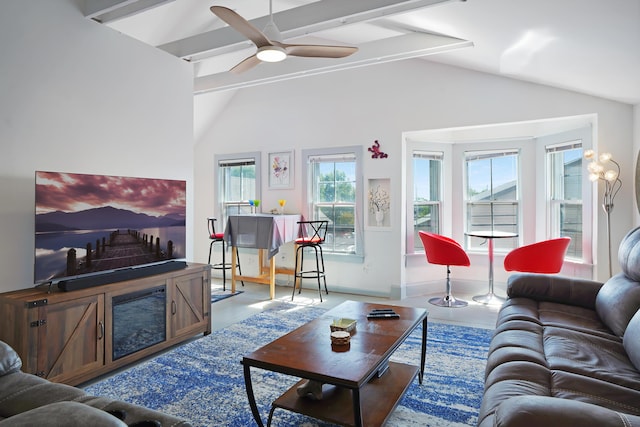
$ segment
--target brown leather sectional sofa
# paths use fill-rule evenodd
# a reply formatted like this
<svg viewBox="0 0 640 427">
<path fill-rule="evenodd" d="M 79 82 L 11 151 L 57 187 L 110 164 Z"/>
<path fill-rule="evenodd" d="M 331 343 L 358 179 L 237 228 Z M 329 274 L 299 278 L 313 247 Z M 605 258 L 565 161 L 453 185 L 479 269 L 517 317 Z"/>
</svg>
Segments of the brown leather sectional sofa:
<svg viewBox="0 0 640 427">
<path fill-rule="evenodd" d="M 509 298 L 500 311 L 494 336 L 491 342 L 485 376 L 485 389 L 478 421 L 478 426 L 599 426 L 640 426 L 640 227 L 627 234 L 619 248 L 619 260 L 622 272 L 604 283 L 558 276 L 519 274 L 510 277 L 507 291 Z"/>
</svg>

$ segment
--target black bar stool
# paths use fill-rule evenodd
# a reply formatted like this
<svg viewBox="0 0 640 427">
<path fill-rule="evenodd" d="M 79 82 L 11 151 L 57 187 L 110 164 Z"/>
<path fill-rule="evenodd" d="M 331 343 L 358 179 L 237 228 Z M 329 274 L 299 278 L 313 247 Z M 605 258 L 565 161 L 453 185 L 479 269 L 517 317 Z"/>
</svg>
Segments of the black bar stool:
<svg viewBox="0 0 640 427">
<path fill-rule="evenodd" d="M 302 278 L 317 278 L 320 300 L 322 302 L 321 284 L 320 279 L 323 278 L 326 295 L 328 294 L 322 248 L 321 246 L 324 242 L 327 234 L 328 224 L 328 220 L 318 220 L 316 221 L 302 221 L 298 222 L 300 228 L 299 233 L 299 237 L 295 241 L 296 248 L 294 274 L 294 283 L 292 297 L 292 302 L 294 297 L 298 279 L 300 280 L 299 293 L 302 291 Z M 315 252 L 316 263 L 315 270 L 304 270 L 304 252 L 305 248 L 313 248 Z M 300 258 L 300 263 L 297 262 Z"/>
<path fill-rule="evenodd" d="M 216 232 L 215 225 L 217 219 L 213 217 L 207 217 L 208 225 L 209 237 L 211 241 L 209 251 L 208 264 L 211 264 L 211 258 L 213 246 L 216 243 L 220 242 L 222 245 L 222 263 L 217 263 L 212 265 L 212 268 L 218 270 L 222 270 L 223 276 L 223 291 L 226 290 L 226 270 L 231 269 L 232 267 L 231 263 L 227 263 L 225 258 L 226 248 L 226 244 L 224 238 L 224 233 Z M 236 247 L 231 249 L 236 251 L 237 267 L 239 274 L 242 275 L 239 256 Z M 244 286 L 244 282 L 241 280 L 242 286 Z"/>
</svg>

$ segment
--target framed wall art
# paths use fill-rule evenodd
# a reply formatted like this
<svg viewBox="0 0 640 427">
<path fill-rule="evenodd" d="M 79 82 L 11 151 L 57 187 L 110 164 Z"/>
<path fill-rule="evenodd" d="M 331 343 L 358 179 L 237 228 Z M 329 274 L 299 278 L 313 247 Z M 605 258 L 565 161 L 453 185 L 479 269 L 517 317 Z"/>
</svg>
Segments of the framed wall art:
<svg viewBox="0 0 640 427">
<path fill-rule="evenodd" d="M 269 169 L 268 167 L 269 176 L 268 181 L 270 189 L 286 189 L 293 188 L 293 183 L 294 175 L 293 166 L 294 160 L 293 151 L 284 151 L 280 152 L 268 153 Z"/>
</svg>

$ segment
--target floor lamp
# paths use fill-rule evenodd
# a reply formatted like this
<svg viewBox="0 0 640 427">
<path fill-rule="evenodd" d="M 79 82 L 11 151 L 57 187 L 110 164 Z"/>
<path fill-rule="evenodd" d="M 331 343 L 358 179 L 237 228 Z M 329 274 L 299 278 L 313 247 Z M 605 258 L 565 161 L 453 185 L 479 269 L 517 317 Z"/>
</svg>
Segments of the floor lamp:
<svg viewBox="0 0 640 427">
<path fill-rule="evenodd" d="M 586 150 L 583 156 L 587 159 L 592 161 L 587 166 L 589 173 L 589 178 L 592 182 L 596 182 L 600 180 L 604 181 L 605 187 L 602 206 L 607 216 L 608 261 L 609 263 L 609 277 L 612 277 L 612 261 L 611 238 L 611 215 L 614 205 L 614 199 L 618 192 L 622 186 L 622 182 L 619 177 L 620 171 L 620 167 L 618 163 L 614 161 L 610 153 L 603 153 L 597 156 L 593 150 Z M 615 169 L 605 169 L 605 163 L 610 163 L 614 165 Z"/>
</svg>

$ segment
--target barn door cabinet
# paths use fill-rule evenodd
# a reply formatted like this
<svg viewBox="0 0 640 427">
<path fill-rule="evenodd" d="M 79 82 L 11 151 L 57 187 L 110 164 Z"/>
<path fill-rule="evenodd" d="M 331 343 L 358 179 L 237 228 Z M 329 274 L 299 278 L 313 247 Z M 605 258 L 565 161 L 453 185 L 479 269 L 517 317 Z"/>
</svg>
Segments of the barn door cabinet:
<svg viewBox="0 0 640 427">
<path fill-rule="evenodd" d="M 201 333 L 207 336 L 211 331 L 210 265 L 205 264 L 189 264 L 185 269 L 146 277 L 67 292 L 60 291 L 56 288 L 32 288 L 0 294 L 0 340 L 5 341 L 15 349 L 23 361 L 22 370 L 56 382 L 76 385 L 146 357 Z M 121 342 L 134 347 L 122 347 Z"/>
</svg>

